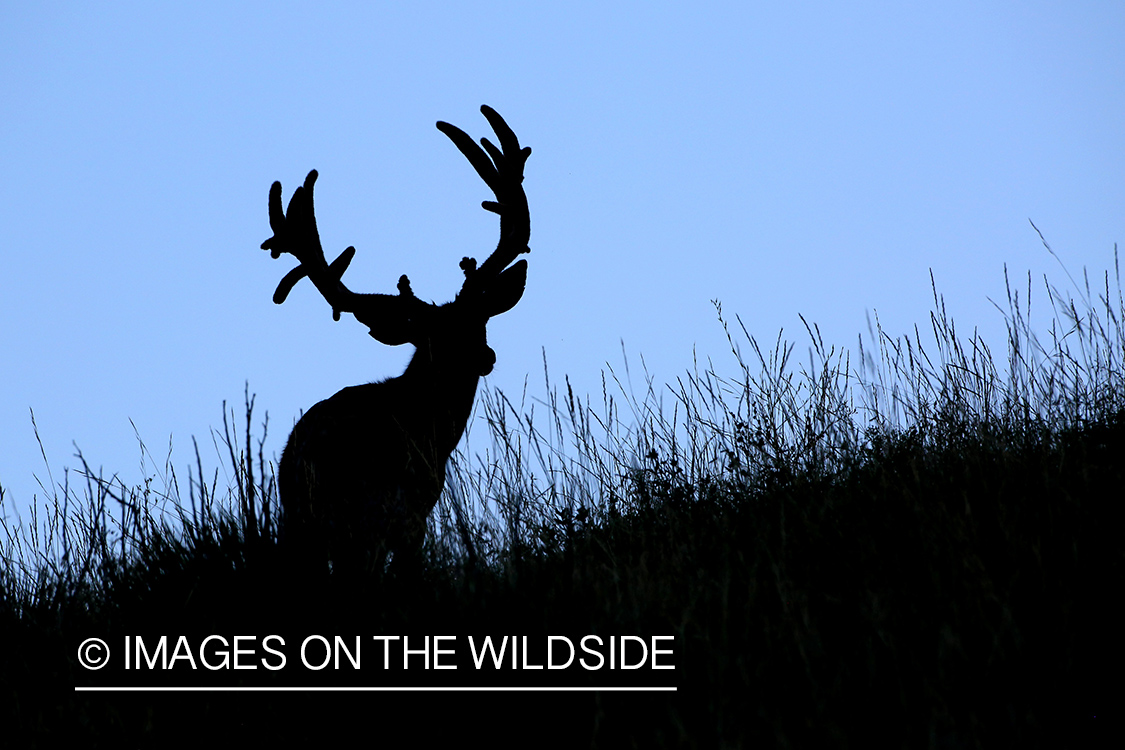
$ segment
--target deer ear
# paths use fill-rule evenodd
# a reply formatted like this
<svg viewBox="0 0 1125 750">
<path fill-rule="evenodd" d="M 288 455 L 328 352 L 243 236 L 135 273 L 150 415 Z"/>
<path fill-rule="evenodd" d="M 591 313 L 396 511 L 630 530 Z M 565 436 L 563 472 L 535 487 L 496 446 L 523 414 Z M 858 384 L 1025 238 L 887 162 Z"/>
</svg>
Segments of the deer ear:
<svg viewBox="0 0 1125 750">
<path fill-rule="evenodd" d="M 370 335 L 381 343 L 392 346 L 396 346 L 407 343 L 413 343 L 421 322 L 426 314 L 426 304 L 414 298 L 400 295 L 365 294 L 357 295 L 363 302 L 361 309 L 353 314 L 362 323 L 368 326 Z"/>
<path fill-rule="evenodd" d="M 380 325 L 369 329 L 369 335 L 381 343 L 390 346 L 397 346 L 410 342 L 410 337 L 404 326 Z"/>
<path fill-rule="evenodd" d="M 487 317 L 492 317 L 508 311 L 517 304 L 522 297 L 525 289 L 527 269 L 527 264 L 526 260 L 520 260 L 504 271 L 489 285 L 484 295 L 483 307 Z"/>
</svg>

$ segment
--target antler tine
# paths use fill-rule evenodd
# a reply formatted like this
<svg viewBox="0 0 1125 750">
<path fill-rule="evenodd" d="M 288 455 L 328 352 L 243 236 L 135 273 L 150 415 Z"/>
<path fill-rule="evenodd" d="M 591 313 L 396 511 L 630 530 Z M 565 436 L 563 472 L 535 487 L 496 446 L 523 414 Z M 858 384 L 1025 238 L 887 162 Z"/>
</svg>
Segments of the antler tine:
<svg viewBox="0 0 1125 750">
<path fill-rule="evenodd" d="M 516 135 L 503 118 L 493 109 L 483 104 L 481 110 L 496 134 L 504 155 L 511 157 L 518 157 L 519 179 L 521 183 L 523 178 L 522 169 L 531 152 L 531 147 L 521 148 Z M 496 150 L 486 138 L 482 138 L 482 143 L 492 154 Z M 492 156 L 496 161 L 496 155 Z"/>
<path fill-rule="evenodd" d="M 482 105 L 481 110 L 495 132 L 500 145 L 499 149 L 485 137 L 479 145 L 463 131 L 449 123 L 438 121 L 437 126 L 458 148 L 493 192 L 497 200 L 482 202 L 482 207 L 501 216 L 501 235 L 497 247 L 489 257 L 474 270 L 468 260 L 462 262 L 462 268 L 466 270 L 466 287 L 475 279 L 484 280 L 497 275 L 510 265 L 520 253 L 529 253 L 530 219 L 526 196 L 522 186 L 524 165 L 531 152 L 531 147 L 520 147 L 517 136 L 498 113 L 486 105 Z"/>
</svg>

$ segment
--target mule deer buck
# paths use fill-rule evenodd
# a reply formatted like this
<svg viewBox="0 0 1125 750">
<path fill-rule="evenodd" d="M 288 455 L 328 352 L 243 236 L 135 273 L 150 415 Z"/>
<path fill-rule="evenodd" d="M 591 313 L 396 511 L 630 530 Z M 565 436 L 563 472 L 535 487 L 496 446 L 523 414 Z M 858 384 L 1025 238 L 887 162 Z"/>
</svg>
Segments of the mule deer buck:
<svg viewBox="0 0 1125 750">
<path fill-rule="evenodd" d="M 529 251 L 530 219 L 522 179 L 530 148 L 521 148 L 515 134 L 495 111 L 485 105 L 480 109 L 497 135 L 499 147 L 482 137 L 480 147 L 464 131 L 442 121 L 436 127 L 453 141 L 496 197 L 481 206 L 500 216 L 500 240 L 492 254 L 480 265 L 466 256 L 460 263 L 465 279 L 454 300 L 439 306 L 416 298 L 405 274 L 399 278 L 396 295 L 352 293 L 340 280 L 356 251 L 350 246 L 329 265 L 322 250 L 313 209 L 313 188 L 318 172 L 311 170 L 282 213 L 280 182 L 273 183 L 269 196 L 269 216 L 274 235 L 260 245 L 278 259 L 283 252 L 293 254 L 301 264 L 282 279 L 273 297 L 279 305 L 299 280 L 307 276 L 331 307 L 336 321 L 346 311 L 368 327 L 371 337 L 386 345 L 414 344 L 415 351 L 403 375 L 378 382 L 348 387 L 311 407 L 295 425 L 282 454 L 278 476 L 282 512 L 281 539 L 301 553 L 332 561 L 333 567 L 361 565 L 380 570 L 390 556 L 393 569 L 400 569 L 421 552 L 428 518 L 443 489 L 447 461 L 461 438 L 471 412 L 479 378 L 492 372 L 496 357 L 486 340 L 486 322 L 516 305 L 525 289 L 527 262 L 515 257 Z"/>
</svg>

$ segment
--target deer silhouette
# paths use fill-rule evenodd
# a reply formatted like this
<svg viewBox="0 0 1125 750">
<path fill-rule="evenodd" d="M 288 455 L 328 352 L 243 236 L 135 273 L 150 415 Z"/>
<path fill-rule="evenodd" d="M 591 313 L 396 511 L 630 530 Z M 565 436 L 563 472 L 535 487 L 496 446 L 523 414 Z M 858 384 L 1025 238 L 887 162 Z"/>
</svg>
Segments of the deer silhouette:
<svg viewBox="0 0 1125 750">
<path fill-rule="evenodd" d="M 436 127 L 453 141 L 495 195 L 495 201 L 483 201 L 482 207 L 500 216 L 500 242 L 480 266 L 471 257 L 460 260 L 465 282 L 452 301 L 438 306 L 416 298 L 405 275 L 399 278 L 396 295 L 352 293 L 340 280 L 356 251 L 350 246 L 329 265 L 322 250 L 313 209 L 313 189 L 318 173 L 312 170 L 282 213 L 280 182 L 274 182 L 269 193 L 269 215 L 273 236 L 261 244 L 275 259 L 288 252 L 301 263 L 279 283 L 273 301 L 282 304 L 295 284 L 306 275 L 331 307 L 335 321 L 346 311 L 368 327 L 371 336 L 385 345 L 413 344 L 416 351 L 401 376 L 344 389 L 311 407 L 297 422 L 282 453 L 278 474 L 282 542 L 337 566 L 361 565 L 379 570 L 389 559 L 393 569 L 411 565 L 422 549 L 428 517 L 443 490 L 447 462 L 465 430 L 480 377 L 490 374 L 496 358 L 486 339 L 486 322 L 517 305 L 525 289 L 527 262 L 515 257 L 529 251 L 530 217 L 522 182 L 525 163 L 531 152 L 493 109 L 482 105 L 481 110 L 495 132 L 499 147 L 482 137 L 480 146 L 456 126 L 439 121 Z"/>
</svg>

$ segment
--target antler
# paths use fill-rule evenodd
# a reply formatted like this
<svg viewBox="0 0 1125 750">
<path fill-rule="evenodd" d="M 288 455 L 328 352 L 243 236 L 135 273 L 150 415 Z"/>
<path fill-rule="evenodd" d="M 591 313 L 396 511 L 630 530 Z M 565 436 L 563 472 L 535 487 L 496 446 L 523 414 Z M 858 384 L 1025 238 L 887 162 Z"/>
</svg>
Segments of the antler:
<svg viewBox="0 0 1125 750">
<path fill-rule="evenodd" d="M 506 269 L 519 254 L 529 252 L 530 218 L 526 196 L 522 186 L 524 165 L 531 152 L 531 147 L 520 147 L 517 136 L 498 113 L 486 105 L 482 105 L 481 111 L 495 132 L 500 145 L 499 149 L 486 138 L 482 138 L 480 147 L 465 132 L 447 122 L 437 121 L 437 128 L 453 141 L 495 195 L 497 201 L 483 201 L 482 207 L 501 216 L 500 240 L 496 249 L 478 268 L 473 258 L 464 258 L 460 264 L 467 277 L 462 291 L 485 284 Z"/>
<path fill-rule="evenodd" d="M 339 320 L 341 312 L 351 312 L 359 321 L 368 325 L 372 336 L 386 344 L 397 345 L 409 341 L 409 332 L 404 324 L 410 318 L 410 308 L 426 304 L 414 297 L 407 276 L 401 276 L 398 282 L 398 295 L 360 294 L 351 291 L 343 284 L 341 277 L 355 255 L 355 247 L 348 246 L 330 265 L 326 262 L 316 224 L 312 191 L 319 173 L 313 169 L 308 174 L 303 185 L 296 189 L 285 212 L 281 209 L 281 183 L 274 181 L 269 194 L 269 216 L 274 235 L 263 242 L 260 248 L 270 250 L 272 258 L 279 258 L 282 253 L 292 254 L 301 263 L 281 279 L 273 297 L 274 303 L 281 304 L 298 281 L 307 275 L 332 308 L 334 320 Z M 387 321 L 399 321 L 404 323 L 387 325 Z"/>
<path fill-rule="evenodd" d="M 371 335 L 383 343 L 397 345 L 411 340 L 413 322 L 424 303 L 413 295 L 407 275 L 400 276 L 397 295 L 354 293 L 343 284 L 342 276 L 356 253 L 350 245 L 330 264 L 326 261 L 317 229 L 312 194 L 318 173 L 313 169 L 294 193 L 285 212 L 281 211 L 281 182 L 274 182 L 269 192 L 269 218 L 274 234 L 260 245 L 276 259 L 284 252 L 292 255 L 301 263 L 282 278 L 273 296 L 275 304 L 283 303 L 297 282 L 307 275 L 332 308 L 334 320 L 339 320 L 341 312 L 349 312 L 369 327 Z M 526 197 L 522 185 L 524 165 L 532 150 L 528 147 L 520 147 L 518 139 L 499 114 L 486 105 L 480 108 L 496 133 L 501 148 L 482 137 L 480 147 L 463 131 L 445 122 L 438 122 L 437 127 L 451 139 L 494 193 L 497 201 L 483 201 L 482 207 L 501 216 L 501 237 L 496 249 L 478 268 L 474 258 L 462 258 L 461 266 L 467 277 L 461 291 L 487 292 L 488 283 L 499 276 L 519 254 L 529 252 L 530 220 Z M 521 261 L 508 271 L 520 277 L 526 274 L 526 263 Z"/>
</svg>

